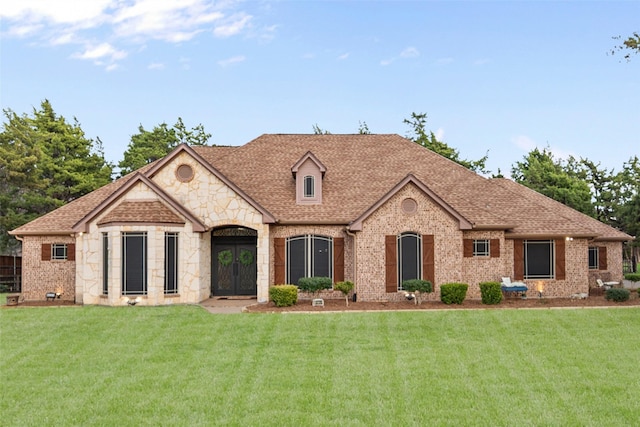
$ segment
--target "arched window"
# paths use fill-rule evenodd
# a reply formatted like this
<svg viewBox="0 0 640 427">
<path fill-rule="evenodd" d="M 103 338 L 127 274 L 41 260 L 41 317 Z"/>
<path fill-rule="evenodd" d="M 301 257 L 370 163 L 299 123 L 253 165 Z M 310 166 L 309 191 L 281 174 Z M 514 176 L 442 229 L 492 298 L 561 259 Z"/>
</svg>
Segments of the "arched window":
<svg viewBox="0 0 640 427">
<path fill-rule="evenodd" d="M 308 175 L 304 177 L 304 197 L 307 198 L 311 198 L 315 197 L 315 180 L 314 176 Z"/>
<path fill-rule="evenodd" d="M 398 289 L 402 291 L 402 283 L 406 280 L 422 278 L 422 239 L 420 235 L 412 232 L 406 232 L 400 234 L 397 239 L 398 273 Z"/>
<path fill-rule="evenodd" d="M 333 239 L 329 237 L 313 235 L 304 235 L 291 237 L 286 239 L 286 282 L 292 284 L 296 284 L 301 277 L 333 277 Z"/>
</svg>

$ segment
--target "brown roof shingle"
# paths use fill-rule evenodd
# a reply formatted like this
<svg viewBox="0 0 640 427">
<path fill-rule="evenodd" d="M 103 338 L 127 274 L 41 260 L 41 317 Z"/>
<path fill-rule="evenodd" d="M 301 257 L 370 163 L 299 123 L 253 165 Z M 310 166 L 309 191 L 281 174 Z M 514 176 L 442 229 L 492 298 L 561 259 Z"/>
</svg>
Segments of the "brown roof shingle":
<svg viewBox="0 0 640 427">
<path fill-rule="evenodd" d="M 190 147 L 203 159 L 273 216 L 280 223 L 322 223 L 349 224 L 364 213 L 407 176 L 412 175 L 476 228 L 503 228 L 515 235 L 571 235 L 598 236 L 602 239 L 630 239 L 627 235 L 514 182 L 506 179 L 487 179 L 449 160 L 398 135 L 316 135 L 266 134 L 240 147 Z M 15 230 L 13 234 L 20 234 L 52 230 L 68 230 L 90 210 L 123 184 L 125 177 Z M 295 181 L 290 168 L 309 152 L 327 168 L 322 183 L 323 200 L 321 205 L 296 205 Z M 143 174 L 151 165 L 140 170 Z"/>
</svg>

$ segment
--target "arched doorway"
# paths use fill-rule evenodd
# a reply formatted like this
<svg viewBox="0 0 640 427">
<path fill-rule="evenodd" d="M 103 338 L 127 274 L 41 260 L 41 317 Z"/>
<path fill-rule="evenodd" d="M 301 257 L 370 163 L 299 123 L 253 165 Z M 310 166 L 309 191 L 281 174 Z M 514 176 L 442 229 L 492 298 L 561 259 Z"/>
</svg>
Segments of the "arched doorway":
<svg viewBox="0 0 640 427">
<path fill-rule="evenodd" d="M 252 296 L 257 294 L 257 264 L 256 260 L 257 230 L 241 227 L 227 227 L 212 230 L 212 273 L 211 296 Z"/>
</svg>

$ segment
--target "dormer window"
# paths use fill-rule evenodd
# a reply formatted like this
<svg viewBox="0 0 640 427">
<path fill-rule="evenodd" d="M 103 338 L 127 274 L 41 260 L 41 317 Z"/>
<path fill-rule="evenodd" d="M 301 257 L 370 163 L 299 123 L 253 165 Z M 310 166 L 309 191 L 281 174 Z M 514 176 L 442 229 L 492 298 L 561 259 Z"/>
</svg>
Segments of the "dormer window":
<svg viewBox="0 0 640 427">
<path fill-rule="evenodd" d="M 304 197 L 307 198 L 314 198 L 315 196 L 315 177 L 311 175 L 308 175 L 304 177 Z"/>
<path fill-rule="evenodd" d="M 296 196 L 296 203 L 302 205 L 322 204 L 322 182 L 327 169 L 313 153 L 308 152 L 294 164 L 291 169 L 292 175 L 295 180 Z"/>
</svg>

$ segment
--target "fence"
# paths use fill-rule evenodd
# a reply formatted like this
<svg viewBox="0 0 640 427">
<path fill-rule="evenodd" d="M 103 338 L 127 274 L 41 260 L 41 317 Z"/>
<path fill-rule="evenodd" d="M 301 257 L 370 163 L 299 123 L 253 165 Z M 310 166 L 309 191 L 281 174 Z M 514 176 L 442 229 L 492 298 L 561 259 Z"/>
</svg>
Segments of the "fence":
<svg viewBox="0 0 640 427">
<path fill-rule="evenodd" d="M 22 271 L 21 257 L 15 256 L 0 256 L 0 292 L 21 292 L 21 269 Z"/>
</svg>

